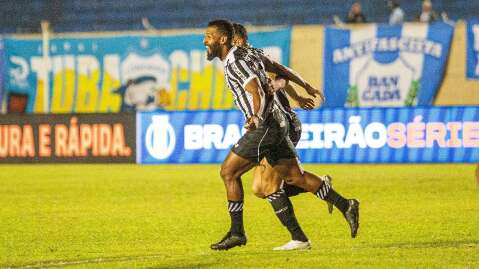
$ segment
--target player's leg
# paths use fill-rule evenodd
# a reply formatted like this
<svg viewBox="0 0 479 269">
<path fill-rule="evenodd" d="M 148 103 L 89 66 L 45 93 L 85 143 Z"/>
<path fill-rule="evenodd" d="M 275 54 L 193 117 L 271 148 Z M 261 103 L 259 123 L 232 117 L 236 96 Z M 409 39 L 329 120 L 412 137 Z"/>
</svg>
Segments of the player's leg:
<svg viewBox="0 0 479 269">
<path fill-rule="evenodd" d="M 271 205 L 276 215 L 280 221 L 288 230 L 291 236 L 291 241 L 284 245 L 274 249 L 277 250 L 285 250 L 308 249 L 310 248 L 310 242 L 299 224 L 295 215 L 293 206 L 289 198 L 281 187 L 282 180 L 279 175 L 267 161 L 263 159 L 259 166 L 255 168 L 255 172 L 253 182 L 253 190 L 256 196 L 263 198 L 266 197 L 267 200 Z"/>
<path fill-rule="evenodd" d="M 308 192 L 304 189 L 300 187 L 290 184 L 285 181 L 283 181 L 282 184 L 282 190 L 283 188 L 285 192 L 288 197 L 296 196 L 303 193 L 307 193 Z M 327 175 L 321 178 L 328 183 L 331 187 L 332 185 L 332 178 L 329 176 Z M 326 202 L 328 206 L 328 210 L 329 214 L 332 214 L 333 210 L 333 204 L 329 203 L 331 202 Z"/>
<path fill-rule="evenodd" d="M 265 197 L 264 192 L 263 179 L 263 175 L 265 168 L 264 164 L 265 160 L 263 159 L 259 165 L 254 168 L 253 172 L 252 191 L 255 196 L 259 198 L 264 199 Z"/>
<path fill-rule="evenodd" d="M 245 172 L 249 170 L 262 159 L 266 151 L 264 145 L 270 145 L 272 140 L 269 131 L 268 125 L 262 125 L 253 130 L 246 132 L 234 146 L 226 158 L 221 167 L 221 176 L 225 185 L 228 202 L 228 208 L 231 218 L 231 229 L 224 238 L 210 247 L 215 250 L 226 250 L 233 247 L 246 244 L 246 237 L 244 233 L 243 222 L 243 199 L 244 195 L 242 186 L 241 177 Z"/>
<path fill-rule="evenodd" d="M 284 191 L 280 190 L 281 179 L 277 173 L 272 168 L 269 163 L 263 161 L 262 165 L 257 168 L 255 175 L 255 183 L 260 182 L 261 195 L 267 197 L 281 222 L 288 228 L 295 240 L 294 242 L 300 242 L 303 244 L 302 248 L 309 248 L 309 243 L 307 238 L 301 229 L 297 221 L 291 204 L 288 197 L 285 195 Z M 257 155 L 263 154 L 257 157 L 263 160 L 263 156 L 273 155 L 277 147 L 287 134 L 287 130 L 285 118 L 277 111 L 275 111 L 277 117 L 271 117 L 266 120 L 262 128 L 266 130 L 263 136 L 261 136 L 260 142 L 257 147 Z M 291 246 L 297 249 L 300 247 L 295 246 Z M 289 245 L 288 249 L 293 249 Z"/>
<path fill-rule="evenodd" d="M 255 165 L 251 161 L 240 156 L 232 151 L 231 150 L 222 164 L 220 172 L 220 175 L 223 180 L 226 190 L 227 199 L 231 201 L 238 201 L 243 200 L 244 195 L 243 188 L 241 180 L 241 175 L 242 175 L 253 167 Z"/>
<path fill-rule="evenodd" d="M 267 162 L 266 159 L 263 159 L 259 166 L 255 167 L 253 173 L 253 179 L 252 188 L 253 194 L 259 198 L 263 199 L 267 196 L 281 189 L 283 189 L 287 197 L 290 197 L 298 195 L 302 193 L 306 193 L 308 192 L 304 189 L 288 183 L 284 180 L 282 180 Z M 332 178 L 329 176 L 324 176 L 323 179 L 332 187 Z M 333 213 L 333 205 L 327 201 L 329 215 Z M 274 176 L 277 180 L 268 180 L 264 178 L 270 178 L 269 174 L 272 173 L 276 174 Z M 268 166 L 264 165 L 267 164 Z"/>
<path fill-rule="evenodd" d="M 302 193 L 306 193 L 307 191 L 304 189 L 291 184 L 288 184 L 285 180 L 283 184 L 283 190 L 284 188 L 285 192 L 288 197 L 296 196 Z"/>
<path fill-rule="evenodd" d="M 247 240 L 245 235 L 243 221 L 243 201 L 244 195 L 241 177 L 243 174 L 252 168 L 254 164 L 249 160 L 240 156 L 232 151 L 231 150 L 222 165 L 220 174 L 223 180 L 225 186 L 228 203 L 228 210 L 231 220 L 231 224 L 229 232 L 218 242 L 211 245 L 211 248 L 215 250 L 226 250 L 236 246 L 245 245 Z"/>
<path fill-rule="evenodd" d="M 346 218 L 351 230 L 351 235 L 353 238 L 356 236 L 359 225 L 359 202 L 354 199 L 346 199 L 336 192 L 326 181 L 312 173 L 303 170 L 300 165 L 294 145 L 288 135 L 282 140 L 280 141 L 272 154 L 267 154 L 268 162 L 272 164 L 277 173 L 290 184 L 300 187 L 314 194 L 320 198 L 332 204 L 340 210 Z M 281 115 L 278 115 L 278 122 L 281 122 Z"/>
<path fill-rule="evenodd" d="M 301 122 L 295 113 L 290 113 L 286 116 L 289 121 L 289 130 L 288 134 L 291 141 L 295 147 L 296 147 L 301 137 L 302 131 L 302 124 Z M 307 192 L 306 190 L 297 186 L 288 183 L 284 181 L 282 183 L 282 187 L 285 191 L 285 192 L 288 197 L 295 196 L 299 194 Z M 333 205 L 327 201 L 328 207 L 328 211 L 331 215 L 333 210 Z M 329 176 L 325 176 L 324 179 L 329 182 L 327 183 L 332 186 L 331 183 L 331 179 Z"/>
<path fill-rule="evenodd" d="M 288 116 L 289 122 L 289 130 L 288 134 L 291 141 L 295 147 L 296 147 L 301 137 L 302 131 L 302 124 L 300 120 L 298 118 L 296 114 L 292 113 Z M 288 197 L 295 196 L 299 194 L 307 192 L 305 189 L 296 186 L 285 182 L 283 184 L 283 188 L 288 196 Z"/>
<path fill-rule="evenodd" d="M 281 187 L 282 181 L 274 170 L 264 157 L 259 165 L 255 167 L 253 175 L 252 190 L 255 196 L 262 199 L 271 194 L 278 191 Z"/>
<path fill-rule="evenodd" d="M 297 159 L 283 159 L 278 161 L 274 168 L 283 178 L 286 178 L 288 183 L 302 188 L 314 194 L 318 197 L 332 204 L 342 212 L 350 226 L 352 238 L 356 237 L 357 231 L 359 227 L 359 202 L 354 199 L 347 199 L 345 198 L 335 191 L 327 181 L 309 172 L 302 169 Z"/>
</svg>

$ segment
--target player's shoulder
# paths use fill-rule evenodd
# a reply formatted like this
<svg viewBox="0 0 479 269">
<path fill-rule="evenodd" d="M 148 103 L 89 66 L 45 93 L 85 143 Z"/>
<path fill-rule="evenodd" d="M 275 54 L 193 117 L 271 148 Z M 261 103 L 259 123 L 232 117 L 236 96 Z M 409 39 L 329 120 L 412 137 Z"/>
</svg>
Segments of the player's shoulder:
<svg viewBox="0 0 479 269">
<path fill-rule="evenodd" d="M 232 59 L 233 62 L 244 61 L 248 62 L 250 61 L 254 61 L 261 60 L 261 55 L 260 50 L 255 48 L 249 47 L 239 47 L 234 51 Z"/>
<path fill-rule="evenodd" d="M 236 47 L 236 48 L 233 53 L 232 61 L 237 61 L 244 60 L 248 54 L 248 50 L 246 48 L 240 47 Z"/>
<path fill-rule="evenodd" d="M 251 52 L 252 53 L 259 57 L 265 56 L 264 50 L 259 48 L 251 47 L 249 47 L 249 49 Z"/>
</svg>

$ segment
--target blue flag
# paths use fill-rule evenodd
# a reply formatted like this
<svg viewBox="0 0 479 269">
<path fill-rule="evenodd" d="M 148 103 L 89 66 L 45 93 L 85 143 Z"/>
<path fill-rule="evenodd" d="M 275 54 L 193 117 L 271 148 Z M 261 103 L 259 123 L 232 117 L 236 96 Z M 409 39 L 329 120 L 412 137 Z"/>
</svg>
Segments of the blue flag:
<svg viewBox="0 0 479 269">
<path fill-rule="evenodd" d="M 325 32 L 325 66 L 324 70 L 326 106 L 331 107 L 346 106 L 350 107 L 367 106 L 399 106 L 432 105 L 433 99 L 442 80 L 454 30 L 453 26 L 443 23 L 435 23 L 433 24 L 407 24 L 396 26 L 373 24 L 351 30 L 326 27 Z"/>
<path fill-rule="evenodd" d="M 468 79 L 479 79 L 479 20 L 477 19 L 467 21 L 467 58 L 466 60 L 467 64 L 466 75 Z"/>
</svg>

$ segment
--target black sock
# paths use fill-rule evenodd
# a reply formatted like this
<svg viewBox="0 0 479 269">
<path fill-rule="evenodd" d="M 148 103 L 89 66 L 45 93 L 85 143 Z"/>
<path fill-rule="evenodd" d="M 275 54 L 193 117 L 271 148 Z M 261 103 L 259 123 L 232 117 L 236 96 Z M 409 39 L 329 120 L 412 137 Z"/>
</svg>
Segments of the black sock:
<svg viewBox="0 0 479 269">
<path fill-rule="evenodd" d="M 297 186 L 288 184 L 285 182 L 283 186 L 283 190 L 284 189 L 287 196 L 290 197 L 298 195 L 298 194 L 308 192 L 302 188 L 298 187 Z"/>
<path fill-rule="evenodd" d="M 293 208 L 291 203 L 289 199 L 286 195 L 284 190 L 282 189 L 270 195 L 266 198 L 271 204 L 277 216 L 283 225 L 287 228 L 291 235 L 293 240 L 296 240 L 304 242 L 308 241 L 308 239 L 302 230 L 295 216 Z"/>
<path fill-rule="evenodd" d="M 230 230 L 231 234 L 238 235 L 244 235 L 243 216 L 243 201 L 229 201 L 228 199 L 228 209 L 231 219 L 231 226 Z"/>
<path fill-rule="evenodd" d="M 322 185 L 321 185 L 316 193 L 317 196 L 322 199 L 333 204 L 335 206 L 343 213 L 349 208 L 348 200 L 343 197 L 335 191 L 332 188 L 326 181 L 323 181 Z"/>
</svg>

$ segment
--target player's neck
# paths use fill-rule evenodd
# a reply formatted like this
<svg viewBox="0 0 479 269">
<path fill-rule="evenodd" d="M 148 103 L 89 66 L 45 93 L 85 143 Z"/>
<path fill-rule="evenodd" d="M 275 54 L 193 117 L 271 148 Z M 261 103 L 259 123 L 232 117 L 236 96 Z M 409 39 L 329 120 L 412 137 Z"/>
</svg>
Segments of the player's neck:
<svg viewBox="0 0 479 269">
<path fill-rule="evenodd" d="M 222 48 L 220 57 L 221 61 L 224 61 L 228 54 L 232 48 L 232 46 L 223 46 Z"/>
</svg>

